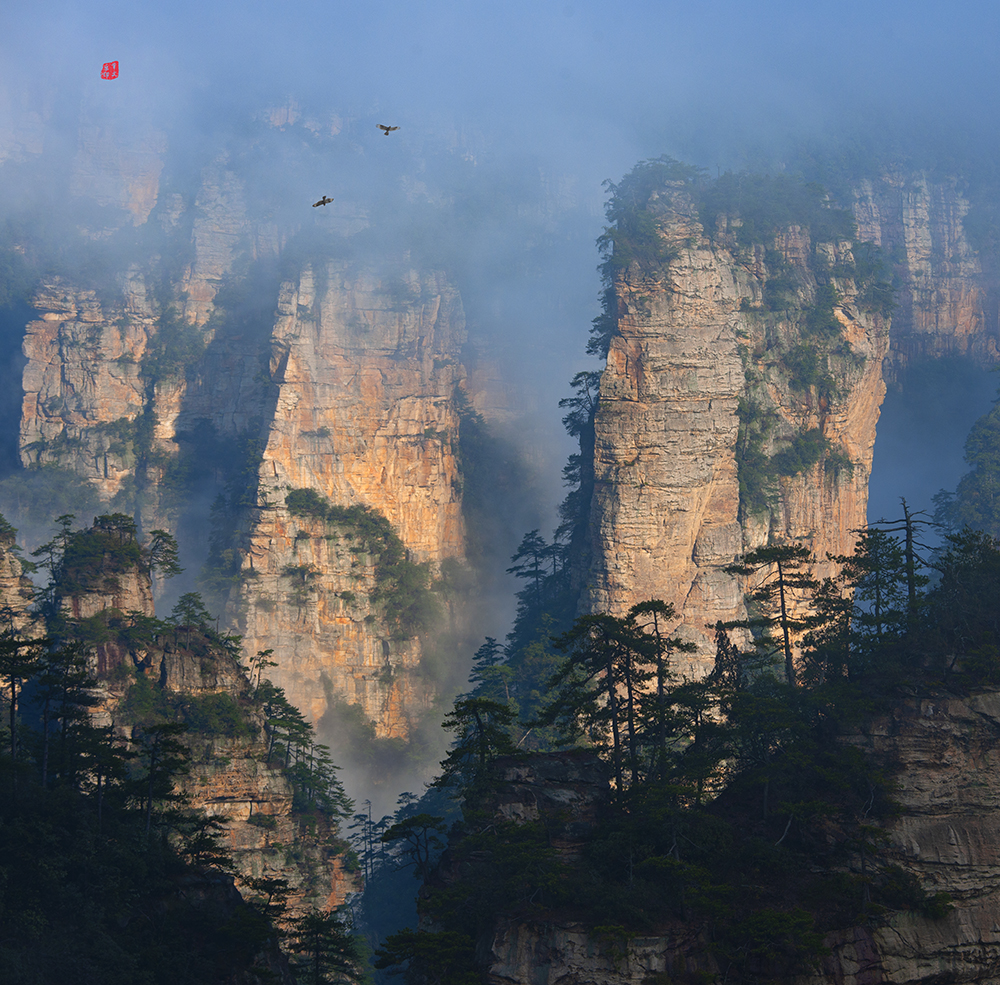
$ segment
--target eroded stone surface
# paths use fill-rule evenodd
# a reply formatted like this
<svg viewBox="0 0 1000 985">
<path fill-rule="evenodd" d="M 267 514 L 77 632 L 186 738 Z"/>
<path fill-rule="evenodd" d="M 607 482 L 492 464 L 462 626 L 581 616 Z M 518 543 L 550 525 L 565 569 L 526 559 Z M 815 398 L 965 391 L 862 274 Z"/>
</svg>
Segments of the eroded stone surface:
<svg viewBox="0 0 1000 985">
<path fill-rule="evenodd" d="M 893 260 L 901 281 L 893 323 L 891 359 L 898 366 L 917 356 L 970 356 L 987 364 L 997 361 L 1000 327 L 995 314 L 989 316 L 988 285 L 996 272 L 983 272 L 979 258 L 969 242 L 962 222 L 970 207 L 954 181 L 930 181 L 926 175 L 887 172 L 877 180 L 860 182 L 855 192 L 854 210 L 861 238 L 879 244 Z"/>
<path fill-rule="evenodd" d="M 1000 694 L 993 691 L 967 697 L 952 695 L 902 701 L 891 715 L 848 740 L 899 764 L 897 799 L 901 814 L 887 826 L 890 859 L 916 876 L 926 893 L 948 892 L 955 907 L 942 919 L 931 919 L 914 912 L 893 913 L 888 922 L 832 933 L 824 941 L 831 950 L 815 973 L 794 979 L 801 985 L 876 985 L 915 985 L 922 982 L 992 983 L 1000 972 Z M 500 922 L 488 943 L 488 979 L 492 985 L 533 985 L 538 982 L 604 985 L 641 985 L 652 974 L 665 973 L 677 977 L 698 972 L 714 975 L 723 973 L 708 954 L 698 926 L 677 924 L 666 935 L 629 940 L 625 955 L 618 955 L 583 925 L 554 918 L 545 922 Z"/>
<path fill-rule="evenodd" d="M 767 340 L 776 334 L 793 339 L 798 330 L 779 315 L 757 314 L 764 285 L 761 257 L 738 259 L 723 228 L 712 242 L 705 235 L 690 199 L 682 189 L 667 189 L 650 201 L 666 244 L 675 254 L 667 269 L 650 274 L 634 262 L 617 280 L 618 327 L 601 381 L 600 402 L 595 423 L 595 489 L 591 512 L 591 562 L 582 608 L 621 614 L 637 601 L 656 597 L 673 604 L 679 618 L 678 633 L 697 644 L 699 652 L 681 661 L 682 673 L 702 674 L 711 665 L 715 622 L 745 618 L 742 583 L 723 569 L 744 551 L 773 540 L 803 543 L 821 557 L 852 552 L 856 529 L 864 523 L 877 415 L 885 390 L 880 367 L 888 345 L 888 326 L 884 319 L 858 311 L 853 281 L 836 282 L 841 302 L 835 312 L 856 359 L 839 367 L 840 396 L 830 403 L 796 391 L 775 363 Z M 834 448 L 850 458 L 854 468 L 832 476 L 820 463 L 802 475 L 780 479 L 779 508 L 763 515 L 741 517 L 736 455 L 738 400 L 749 393 L 775 411 L 779 419 L 766 450 L 772 455 L 799 433 L 818 427 Z M 807 267 L 811 244 L 803 231 L 793 226 L 776 243 L 797 274 L 804 304 L 810 302 L 815 283 Z M 850 244 L 826 244 L 833 262 L 847 258 Z M 834 570 L 824 559 L 815 572 L 821 576 Z"/>
<path fill-rule="evenodd" d="M 312 519 L 291 517 L 284 505 L 289 490 L 309 487 L 337 505 L 363 504 L 387 516 L 415 562 L 430 562 L 435 572 L 444 559 L 462 557 L 464 538 L 456 446 L 459 424 L 454 392 L 463 375 L 458 353 L 464 338 L 464 320 L 458 295 L 442 276 L 408 273 L 395 287 L 395 300 L 387 284 L 331 264 L 318 281 L 311 269 L 282 287 L 273 337 L 272 378 L 277 388 L 276 406 L 261 464 L 259 520 L 254 525 L 244 571 L 251 575 L 243 594 L 246 615 L 241 627 L 248 650 L 274 649 L 275 681 L 285 687 L 291 700 L 316 719 L 326 711 L 331 693 L 361 705 L 382 735 L 406 736 L 410 717 L 426 707 L 432 696 L 429 684 L 414 674 L 421 654 L 416 639 L 397 639 L 370 606 L 375 574 L 371 559 L 337 529 Z"/>
</svg>

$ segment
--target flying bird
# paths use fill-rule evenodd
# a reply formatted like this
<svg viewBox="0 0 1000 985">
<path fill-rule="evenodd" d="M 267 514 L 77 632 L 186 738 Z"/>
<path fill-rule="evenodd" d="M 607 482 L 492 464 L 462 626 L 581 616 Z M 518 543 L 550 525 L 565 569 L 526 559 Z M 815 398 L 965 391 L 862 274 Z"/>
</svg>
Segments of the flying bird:
<svg viewBox="0 0 1000 985">
<path fill-rule="evenodd" d="M 387 137 L 391 131 L 399 130 L 399 126 L 390 126 L 379 124 L 378 123 L 377 128 L 381 129 L 384 133 Z"/>
<path fill-rule="evenodd" d="M 333 202 L 335 199 L 328 197 L 324 196 L 321 200 L 313 204 L 313 207 L 324 206 Z"/>
</svg>

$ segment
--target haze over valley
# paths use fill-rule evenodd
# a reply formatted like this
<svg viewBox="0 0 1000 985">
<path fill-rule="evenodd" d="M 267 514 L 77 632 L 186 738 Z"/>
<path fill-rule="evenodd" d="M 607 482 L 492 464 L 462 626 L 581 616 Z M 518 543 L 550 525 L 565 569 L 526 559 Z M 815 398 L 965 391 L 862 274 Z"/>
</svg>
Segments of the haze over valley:
<svg viewBox="0 0 1000 985">
<path fill-rule="evenodd" d="M 1000 12 L 979 2 L 953 13 L 929 4 L 597 4 L 238 4 L 14 3 L 0 11 L 0 646 L 4 806 L 0 812 L 0 982 L 60 982 L 80 958 L 79 981 L 404 981 L 417 983 L 990 981 L 1000 959 L 994 842 L 1000 508 L 995 367 L 1000 359 L 1000 199 L 993 48 Z M 70 888 L 31 879 L 47 858 Z"/>
</svg>

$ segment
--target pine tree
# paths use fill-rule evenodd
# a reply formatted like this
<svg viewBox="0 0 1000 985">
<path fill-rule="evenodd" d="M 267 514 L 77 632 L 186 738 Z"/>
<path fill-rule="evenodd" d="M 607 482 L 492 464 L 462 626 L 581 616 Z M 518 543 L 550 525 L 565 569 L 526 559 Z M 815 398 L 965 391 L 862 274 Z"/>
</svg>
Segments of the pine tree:
<svg viewBox="0 0 1000 985">
<path fill-rule="evenodd" d="M 783 654 L 786 683 L 796 685 L 796 670 L 792 649 L 792 634 L 809 628 L 813 623 L 810 616 L 793 616 L 792 608 L 795 601 L 804 601 L 804 594 L 814 592 L 819 586 L 806 569 L 814 562 L 812 552 L 800 545 L 776 545 L 761 547 L 747 553 L 736 563 L 725 568 L 726 572 L 757 580 L 757 585 L 747 594 L 751 604 L 760 613 L 747 619 L 724 623 L 725 628 L 748 628 L 756 632 L 755 644 L 766 654 Z M 776 642 L 770 632 L 774 627 L 780 629 L 781 638 Z"/>
<path fill-rule="evenodd" d="M 426 813 L 418 813 L 397 821 L 386 829 L 381 836 L 381 843 L 386 844 L 400 843 L 395 856 L 400 859 L 399 868 L 407 868 L 413 865 L 415 877 L 423 881 L 427 878 L 436 859 L 444 847 L 444 841 L 439 837 L 446 829 L 444 818 Z"/>
<path fill-rule="evenodd" d="M 529 584 L 524 591 L 524 598 L 519 591 L 518 596 L 525 605 L 540 607 L 544 597 L 544 582 L 546 575 L 545 567 L 551 548 L 539 534 L 538 528 L 524 535 L 516 553 L 512 557 L 512 566 L 506 569 L 508 574 L 514 574 L 517 578 L 529 579 Z"/>
<path fill-rule="evenodd" d="M 556 694 L 539 718 L 539 725 L 558 725 L 569 742 L 584 732 L 595 745 L 609 752 L 619 793 L 626 789 L 626 768 L 632 784 L 640 777 L 640 696 L 654 672 L 656 657 L 649 638 L 635 624 L 636 613 L 622 619 L 606 615 L 589 615 L 578 618 L 571 629 L 555 640 L 555 647 L 568 655 L 550 682 L 550 688 Z"/>
<path fill-rule="evenodd" d="M 960 481 L 954 494 L 942 490 L 934 498 L 936 510 L 933 518 L 954 533 L 966 527 L 984 532 L 994 537 L 1000 537 L 1000 394 L 991 410 L 974 424 L 965 442 L 964 458 L 971 469 Z"/>
<path fill-rule="evenodd" d="M 515 711 L 505 704 L 481 697 L 471 697 L 457 700 L 452 711 L 445 718 L 443 728 L 456 733 L 456 741 L 441 764 L 442 774 L 433 782 L 435 786 L 459 785 L 463 790 L 486 780 L 494 760 L 499 756 L 510 755 L 516 751 L 509 735 L 515 718 Z"/>
<path fill-rule="evenodd" d="M 342 918 L 336 911 L 329 913 L 313 911 L 297 919 L 292 925 L 290 948 L 299 958 L 296 978 L 314 985 L 361 985 L 365 982 L 364 953 L 359 938 L 352 933 Z"/>
</svg>

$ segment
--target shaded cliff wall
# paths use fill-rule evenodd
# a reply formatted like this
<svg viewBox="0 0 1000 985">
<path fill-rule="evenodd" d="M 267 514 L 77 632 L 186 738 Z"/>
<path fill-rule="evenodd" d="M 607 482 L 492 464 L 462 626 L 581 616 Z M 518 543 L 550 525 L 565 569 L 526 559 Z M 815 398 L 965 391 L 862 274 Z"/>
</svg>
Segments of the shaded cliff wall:
<svg viewBox="0 0 1000 985">
<path fill-rule="evenodd" d="M 1000 335 L 996 299 L 997 287 L 995 274 L 971 244 L 963 223 L 972 206 L 957 180 L 935 181 L 921 173 L 886 172 L 878 179 L 859 182 L 852 205 L 860 238 L 885 248 L 899 278 L 897 305 L 892 317 L 891 345 L 886 373 L 891 377 L 906 367 L 906 361 L 922 357 L 965 356 L 988 365 L 1000 359 Z"/>
<path fill-rule="evenodd" d="M 69 468 L 92 483 L 108 502 L 134 477 L 137 455 L 132 431 L 145 403 L 145 385 L 139 367 L 155 332 L 157 315 L 149 299 L 143 278 L 137 274 L 128 277 L 124 285 L 125 301 L 121 308 L 106 309 L 93 290 L 82 289 L 55 278 L 36 292 L 33 305 L 41 317 L 27 325 L 22 349 L 27 360 L 23 376 L 24 395 L 20 437 L 22 463 L 26 466 L 54 464 Z"/>
<path fill-rule="evenodd" d="M 849 271 L 853 260 L 850 242 L 812 243 L 806 230 L 793 226 L 777 237 L 775 247 L 790 267 L 798 296 L 798 314 L 767 310 L 762 301 L 769 274 L 762 246 L 751 255 L 735 241 L 739 222 L 722 218 L 708 237 L 692 201 L 681 187 L 654 192 L 647 207 L 674 258 L 657 270 L 634 262 L 616 278 L 617 326 L 601 381 L 601 396 L 595 424 L 595 490 L 590 513 L 591 550 L 581 608 L 620 613 L 639 600 L 658 597 L 673 603 L 680 617 L 679 632 L 699 645 L 699 653 L 683 665 L 684 671 L 703 673 L 715 652 L 711 639 L 714 621 L 744 618 L 743 585 L 721 570 L 743 552 L 769 542 L 801 542 L 816 554 L 818 578 L 835 572 L 826 555 L 852 553 L 856 530 L 866 523 L 867 491 L 879 411 L 887 386 L 914 357 L 958 355 L 989 363 L 997 358 L 998 328 L 989 284 L 961 222 L 970 207 L 954 183 L 931 183 L 925 176 L 888 176 L 859 184 L 854 207 L 861 240 L 879 244 L 893 265 L 899 288 L 892 320 L 864 309 Z M 799 474 L 778 476 L 776 498 L 768 510 L 741 509 L 737 463 L 740 397 L 777 418 L 762 448 L 769 457 L 789 448 L 796 435 L 817 430 L 828 443 L 827 453 Z M 806 340 L 799 324 L 803 310 L 816 299 L 817 280 L 811 269 L 818 258 L 832 271 L 838 302 L 833 312 L 846 345 L 830 351 L 827 368 L 833 386 L 804 386 L 786 357 Z"/>
<path fill-rule="evenodd" d="M 245 669 L 235 656 L 194 626 L 151 634 L 117 634 L 113 620 L 153 615 L 152 581 L 146 568 L 105 556 L 75 576 L 72 592 L 56 587 L 55 606 L 70 623 L 103 614 L 111 624 L 110 639 L 89 646 L 92 667 L 98 679 L 97 704 L 92 713 L 97 725 L 115 725 L 120 742 L 135 740 L 142 728 L 128 704 L 129 691 L 141 675 L 152 690 L 159 690 L 172 707 L 223 696 L 230 699 L 229 710 L 243 719 L 245 729 L 231 729 L 232 722 L 223 718 L 218 731 L 192 729 L 182 736 L 191 756 L 189 771 L 176 779 L 178 790 L 188 796 L 190 807 L 226 821 L 222 840 L 232 853 L 238 887 L 256 878 L 285 879 L 289 886 L 289 914 L 293 917 L 315 909 L 327 910 L 340 904 L 357 887 L 353 874 L 345 868 L 345 843 L 340 837 L 335 819 L 320 810 L 306 811 L 297 803 L 294 786 L 277 761 L 270 762 L 264 714 Z M 12 562 L 8 549 L 0 553 L 0 576 Z M 113 529 L 97 524 L 91 530 L 100 533 Z M 0 594 L 9 586 L 0 578 Z M 121 542 L 127 545 L 133 539 L 126 534 Z"/>
<path fill-rule="evenodd" d="M 17 548 L 14 530 L 8 527 L 0 530 L 0 631 L 12 632 L 25 636 L 41 636 L 42 631 L 31 608 L 36 593 L 35 586 L 25 573 Z"/>
<path fill-rule="evenodd" d="M 40 318 L 27 324 L 22 348 L 27 361 L 23 375 L 24 397 L 20 428 L 21 461 L 25 467 L 52 464 L 67 468 L 93 485 L 102 500 L 135 515 L 141 529 L 176 525 L 181 503 L 160 488 L 171 458 L 177 455 L 176 432 L 203 417 L 222 432 L 238 433 L 267 410 L 267 391 L 260 364 L 261 335 L 267 336 L 275 303 L 253 312 L 254 325 L 228 323 L 226 308 L 213 305 L 221 286 L 245 282 L 250 263 L 265 264 L 279 252 L 274 224 L 249 221 L 241 178 L 222 158 L 203 168 L 186 194 L 172 191 L 158 197 L 153 187 L 151 208 L 132 206 L 122 215 L 141 228 L 137 259 L 118 268 L 112 258 L 98 277 L 47 277 L 32 300 Z M 119 162 L 114 185 L 131 203 L 146 173 L 129 170 L 127 154 Z M 113 226 L 93 233 L 98 241 L 117 232 Z M 79 194 L 102 195 L 84 182 Z M 206 372 L 211 378 L 210 386 L 197 386 Z M 257 268 L 257 291 L 266 288 Z"/>
<path fill-rule="evenodd" d="M 22 455 L 26 465 L 59 464 L 91 482 L 104 500 L 135 515 L 143 527 L 177 529 L 191 505 L 185 497 L 182 455 L 209 433 L 221 443 L 255 442 L 262 452 L 250 465 L 257 488 L 234 545 L 242 555 L 243 583 L 231 613 L 250 651 L 274 649 L 275 679 L 311 717 L 321 718 L 331 693 L 360 704 L 382 735 L 406 735 L 409 718 L 430 706 L 434 683 L 395 676 L 392 668 L 414 670 L 421 656 L 417 640 L 396 641 L 369 604 L 348 604 L 337 596 L 343 592 L 368 598 L 375 572 L 349 552 L 337 555 L 321 530 L 310 540 L 307 525 L 292 520 L 283 504 L 290 489 L 310 488 L 338 505 L 366 504 L 387 516 L 415 562 L 431 562 L 435 575 L 446 558 L 462 559 L 464 549 L 456 392 L 465 375 L 459 357 L 465 337 L 461 300 L 442 274 L 403 269 L 398 278 L 379 277 L 332 261 L 315 275 L 311 266 L 278 287 L 273 320 L 247 330 L 220 317 L 202 329 L 186 323 L 200 356 L 155 374 L 163 359 L 163 313 L 147 296 L 141 274 L 124 279 L 125 305 L 103 304 L 94 293 L 54 282 L 35 297 L 43 316 L 26 329 Z M 289 569 L 309 567 L 307 601 Z"/>
<path fill-rule="evenodd" d="M 901 702 L 890 715 L 848 740 L 899 764 L 897 797 L 901 814 L 887 826 L 889 854 L 902 869 L 916 876 L 926 893 L 949 893 L 955 906 L 944 916 L 935 920 L 910 911 L 893 913 L 887 920 L 830 934 L 824 942 L 831 950 L 814 973 L 793 979 L 801 985 L 870 985 L 877 982 L 911 985 L 921 982 L 993 983 L 1000 972 L 1000 888 L 997 845 L 1000 840 L 1000 790 L 996 778 L 1000 761 L 1000 693 L 990 691 L 968 697 L 946 694 Z M 700 974 L 722 976 L 722 971 L 707 954 L 697 926 L 678 924 L 668 934 L 629 939 L 624 955 L 612 953 L 583 924 L 555 919 L 532 922 L 510 921 L 499 924 L 485 951 L 490 985 L 527 985 L 536 981 L 613 985 L 638 985 L 661 973 L 683 981 Z"/>
</svg>

